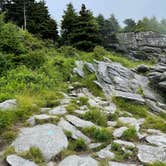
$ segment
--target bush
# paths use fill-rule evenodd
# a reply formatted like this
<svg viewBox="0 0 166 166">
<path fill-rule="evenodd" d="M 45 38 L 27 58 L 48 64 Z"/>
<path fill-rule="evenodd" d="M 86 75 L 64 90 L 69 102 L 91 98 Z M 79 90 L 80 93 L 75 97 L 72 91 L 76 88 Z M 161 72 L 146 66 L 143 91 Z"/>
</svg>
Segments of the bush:
<svg viewBox="0 0 166 166">
<path fill-rule="evenodd" d="M 78 52 L 76 49 L 71 46 L 64 46 L 60 48 L 59 47 L 58 52 L 62 53 L 65 57 L 69 57 L 78 56 L 77 52 Z"/>
<path fill-rule="evenodd" d="M 23 36 L 19 28 L 13 24 L 9 23 L 5 24 L 1 27 L 0 32 L 0 51 L 8 53 L 12 53 L 17 54 L 25 53 L 27 51 L 23 44 L 24 40 Z"/>
<path fill-rule="evenodd" d="M 111 141 L 112 139 L 112 134 L 108 129 L 104 128 L 103 128 L 89 127 L 91 128 L 86 128 L 83 130 L 85 134 L 86 134 L 90 137 L 91 137 L 96 141 L 103 142 L 107 141 Z"/>
<path fill-rule="evenodd" d="M 83 116 L 84 119 L 91 121 L 98 125 L 102 126 L 106 126 L 107 124 L 107 118 L 106 114 L 102 111 L 99 110 L 95 108 L 93 108 L 93 109 L 85 113 Z"/>
<path fill-rule="evenodd" d="M 104 56 L 107 56 L 105 55 L 109 54 L 104 48 L 100 46 L 96 46 L 94 49 L 93 54 L 94 52 L 94 58 L 98 60 L 102 60 Z"/>
</svg>

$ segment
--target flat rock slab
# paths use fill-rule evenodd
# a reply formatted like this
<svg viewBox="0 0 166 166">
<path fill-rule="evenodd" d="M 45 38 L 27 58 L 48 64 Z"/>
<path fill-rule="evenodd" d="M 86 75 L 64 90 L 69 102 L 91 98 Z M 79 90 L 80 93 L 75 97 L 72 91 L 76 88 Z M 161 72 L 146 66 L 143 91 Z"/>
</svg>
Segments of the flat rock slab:
<svg viewBox="0 0 166 166">
<path fill-rule="evenodd" d="M 113 133 L 113 135 L 115 138 L 119 138 L 123 135 L 124 131 L 125 131 L 129 128 L 125 127 L 121 127 L 116 129 L 115 129 Z"/>
<path fill-rule="evenodd" d="M 108 145 L 106 148 L 102 149 L 98 152 L 96 153 L 99 158 L 103 159 L 107 158 L 111 159 L 115 157 L 115 154 L 114 153 L 110 151 L 111 147 L 111 145 Z"/>
<path fill-rule="evenodd" d="M 146 102 L 145 101 L 141 95 L 132 93 L 125 92 L 119 91 L 115 91 L 115 92 L 114 96 L 117 97 L 126 99 L 130 100 L 135 101 L 142 104 Z"/>
<path fill-rule="evenodd" d="M 134 148 L 135 147 L 134 143 L 126 141 L 120 140 L 114 140 L 113 142 L 123 146 L 133 147 Z"/>
<path fill-rule="evenodd" d="M 98 166 L 98 162 L 92 158 L 88 156 L 86 157 L 80 157 L 76 155 L 71 155 L 73 156 L 70 156 L 66 158 L 62 161 L 60 162 L 58 166 Z"/>
<path fill-rule="evenodd" d="M 3 110 L 8 110 L 13 109 L 17 107 L 17 103 L 16 99 L 9 99 L 11 100 L 7 100 L 1 103 L 0 104 L 0 109 Z"/>
<path fill-rule="evenodd" d="M 77 127 L 85 128 L 88 127 L 97 126 L 95 124 L 89 121 L 84 120 L 72 115 L 67 115 L 66 118 L 67 120 Z"/>
<path fill-rule="evenodd" d="M 49 114 L 54 115 L 62 115 L 66 113 L 67 112 L 65 108 L 66 107 L 60 106 L 57 107 L 49 111 Z"/>
<path fill-rule="evenodd" d="M 35 115 L 31 117 L 27 120 L 28 123 L 33 126 L 36 125 L 36 121 L 47 121 L 51 119 L 55 119 L 58 117 L 54 116 L 51 116 L 46 114 L 42 114 L 40 115 Z"/>
<path fill-rule="evenodd" d="M 9 155 L 11 156 L 7 156 L 6 160 L 9 165 L 12 166 L 38 166 L 38 165 L 31 161 L 23 159 L 23 158 L 16 155 Z"/>
<path fill-rule="evenodd" d="M 121 117 L 117 120 L 124 124 L 128 124 L 135 127 L 135 128 L 138 132 L 140 128 L 140 126 L 144 121 L 144 119 L 137 119 L 130 117 Z"/>
<path fill-rule="evenodd" d="M 114 162 L 109 162 L 109 166 L 138 166 L 135 164 L 124 163 Z"/>
<path fill-rule="evenodd" d="M 146 139 L 149 143 L 159 146 L 165 147 L 166 149 L 166 134 L 161 134 L 163 135 L 154 135 L 146 137 Z"/>
<path fill-rule="evenodd" d="M 89 149 L 93 149 L 101 146 L 103 144 L 101 143 L 92 143 L 88 145 Z"/>
<path fill-rule="evenodd" d="M 140 161 L 144 163 L 152 163 L 157 161 L 166 162 L 166 149 L 161 147 L 157 147 L 146 145 L 139 145 L 137 146 L 138 148 L 138 155 L 137 155 Z"/>
<path fill-rule="evenodd" d="M 56 155 L 68 146 L 68 141 L 66 136 L 61 128 L 55 125 L 51 124 L 43 124 L 45 125 L 40 125 L 30 128 L 22 128 L 18 136 L 14 142 L 12 144 L 13 147 L 15 148 L 16 152 L 23 152 L 27 151 L 32 147 L 36 147 L 40 149 L 42 153 L 45 160 L 48 161 L 54 156 Z"/>
<path fill-rule="evenodd" d="M 64 130 L 66 130 L 72 133 L 72 138 L 75 139 L 82 138 L 86 143 L 90 143 L 91 141 L 89 138 L 80 131 L 74 126 L 67 121 L 62 118 L 61 119 L 59 123 L 58 122 L 58 126 L 59 126 Z"/>
</svg>

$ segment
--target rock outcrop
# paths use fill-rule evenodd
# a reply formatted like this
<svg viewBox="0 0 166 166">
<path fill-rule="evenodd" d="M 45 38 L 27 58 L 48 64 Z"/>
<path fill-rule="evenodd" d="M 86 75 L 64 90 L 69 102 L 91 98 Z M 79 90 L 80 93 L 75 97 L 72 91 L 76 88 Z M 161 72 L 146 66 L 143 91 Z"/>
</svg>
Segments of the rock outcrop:
<svg viewBox="0 0 166 166">
<path fill-rule="evenodd" d="M 117 38 L 119 43 L 116 45 L 118 50 L 120 50 L 130 54 L 131 57 L 138 59 L 143 59 L 141 60 L 150 59 L 154 59 L 154 57 L 159 58 L 161 54 L 166 52 L 166 35 L 161 34 L 154 32 L 150 32 L 150 31 L 148 32 L 142 32 L 134 33 L 136 32 L 125 33 L 121 33 L 117 35 Z"/>
</svg>

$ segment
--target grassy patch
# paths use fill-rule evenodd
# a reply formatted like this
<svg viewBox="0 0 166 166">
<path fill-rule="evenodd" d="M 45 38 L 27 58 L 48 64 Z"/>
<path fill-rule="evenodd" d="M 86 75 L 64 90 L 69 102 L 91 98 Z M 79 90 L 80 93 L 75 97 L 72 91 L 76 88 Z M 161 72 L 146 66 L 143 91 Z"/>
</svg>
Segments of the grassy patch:
<svg viewBox="0 0 166 166">
<path fill-rule="evenodd" d="M 87 128 L 83 129 L 83 132 L 87 135 L 93 139 L 98 142 L 108 142 L 106 141 L 110 142 L 112 139 L 113 138 L 112 133 L 109 129 L 103 128 L 89 127 L 91 128 Z"/>
<path fill-rule="evenodd" d="M 126 100 L 124 99 L 117 98 L 113 98 L 114 103 L 118 106 L 119 110 L 123 112 L 124 111 L 131 113 L 135 116 L 133 117 L 140 118 L 144 118 L 148 116 L 148 112 L 149 110 L 147 106 L 135 103 L 136 102 Z"/>
<path fill-rule="evenodd" d="M 121 162 L 122 161 L 126 161 L 130 160 L 135 161 L 137 158 L 137 149 L 132 147 L 132 148 L 129 146 L 122 147 L 122 146 L 117 143 L 112 143 L 111 146 L 111 151 L 113 151 L 115 155 L 115 156 L 114 160 L 117 161 Z"/>
<path fill-rule="evenodd" d="M 102 126 L 106 126 L 107 124 L 107 118 L 106 114 L 102 111 L 96 108 L 92 108 L 90 111 L 86 112 L 83 116 L 84 119 L 87 120 L 91 121 L 98 125 Z"/>
<path fill-rule="evenodd" d="M 1 135 L 3 142 L 8 144 L 12 142 L 16 137 L 17 136 L 17 132 L 15 131 L 6 131 Z"/>
<path fill-rule="evenodd" d="M 79 109 L 78 105 L 74 104 L 75 103 L 70 103 L 69 105 L 65 107 L 66 109 L 69 113 L 73 113 L 75 110 Z"/>
<path fill-rule="evenodd" d="M 139 138 L 137 136 L 137 132 L 135 128 L 136 127 L 131 127 L 129 128 L 123 132 L 122 137 L 121 138 L 128 141 L 135 141 Z"/>
<path fill-rule="evenodd" d="M 160 130 L 164 132 L 166 132 L 166 122 L 160 117 L 155 115 L 151 116 L 153 115 L 149 115 L 145 120 L 145 121 L 142 126 L 143 128 L 147 129 L 151 128 Z"/>
<path fill-rule="evenodd" d="M 166 163 L 165 163 L 158 161 L 156 162 L 151 164 L 147 164 L 144 166 L 166 166 Z"/>
<path fill-rule="evenodd" d="M 20 156 L 26 159 L 34 161 L 36 163 L 40 164 L 44 163 L 44 159 L 42 154 L 40 150 L 39 149 L 35 147 L 31 147 L 29 150 L 29 151 L 19 154 Z"/>
</svg>

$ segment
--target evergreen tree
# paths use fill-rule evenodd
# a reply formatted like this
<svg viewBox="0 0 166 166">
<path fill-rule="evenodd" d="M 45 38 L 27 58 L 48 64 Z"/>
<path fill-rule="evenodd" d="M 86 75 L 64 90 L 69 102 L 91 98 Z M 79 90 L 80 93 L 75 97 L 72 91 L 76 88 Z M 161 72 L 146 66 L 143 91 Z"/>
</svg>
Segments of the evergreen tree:
<svg viewBox="0 0 166 166">
<path fill-rule="evenodd" d="M 11 0 L 10 2 L 9 0 L 5 6 L 6 8 L 6 19 L 7 21 L 11 21 L 15 23 L 19 26 L 23 28 L 28 30 L 28 31 L 41 37 L 45 39 L 51 39 L 56 40 L 58 37 L 57 25 L 55 21 L 51 18 L 49 14 L 48 9 L 44 1 L 41 1 L 37 2 L 34 0 Z"/>
<path fill-rule="evenodd" d="M 77 20 L 77 24 L 76 22 L 72 31 L 71 38 L 72 45 L 77 48 L 81 50 L 88 51 L 92 51 L 95 46 L 100 44 L 101 42 L 99 36 L 99 30 L 98 25 L 95 18 L 93 16 L 92 12 L 91 12 L 85 8 L 87 7 L 83 4 Z"/>
<path fill-rule="evenodd" d="M 133 32 L 135 30 L 136 22 L 132 19 L 128 18 L 130 19 L 125 19 L 124 22 L 126 25 L 123 30 L 125 32 Z"/>
<path fill-rule="evenodd" d="M 63 19 L 61 23 L 61 40 L 62 44 L 66 45 L 70 45 L 71 43 L 71 33 L 73 29 L 75 24 L 76 24 L 78 16 L 76 12 L 75 11 L 74 7 L 73 7 L 72 3 L 70 3 L 67 5 L 67 9 L 68 10 L 64 11 Z"/>
<path fill-rule="evenodd" d="M 110 49 L 111 48 L 110 44 L 114 42 L 117 42 L 116 35 L 117 32 L 119 32 L 120 28 L 119 24 L 117 20 L 114 15 L 110 15 L 112 16 L 108 19 L 106 19 L 101 15 L 99 15 L 96 20 L 97 20 L 97 21 L 99 25 L 99 30 L 102 42 L 102 46 L 106 48 L 106 49 Z"/>
</svg>

